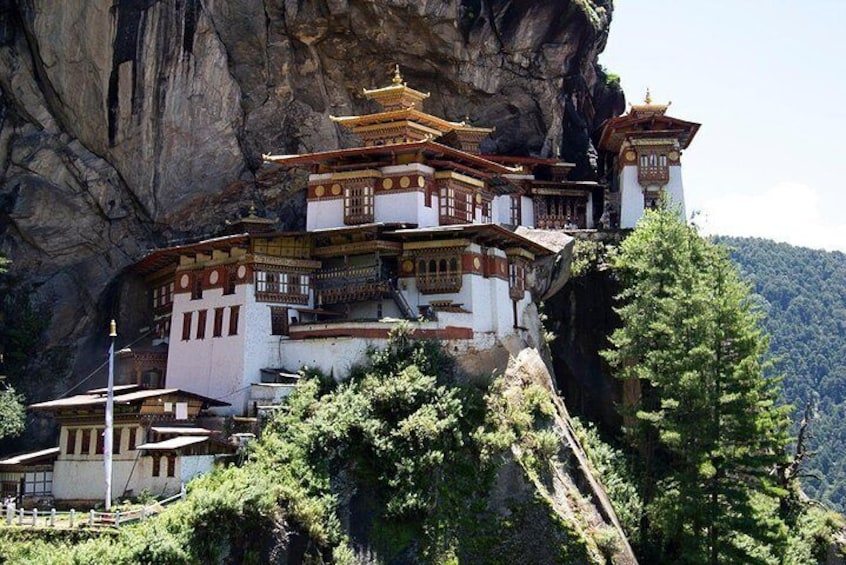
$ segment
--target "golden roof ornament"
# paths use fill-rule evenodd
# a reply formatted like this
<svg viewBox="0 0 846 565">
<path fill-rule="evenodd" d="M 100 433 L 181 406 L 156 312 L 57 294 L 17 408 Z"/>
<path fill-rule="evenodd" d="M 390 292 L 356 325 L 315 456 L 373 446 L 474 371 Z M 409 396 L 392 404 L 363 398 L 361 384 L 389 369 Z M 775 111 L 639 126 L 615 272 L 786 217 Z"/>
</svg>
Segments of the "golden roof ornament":
<svg viewBox="0 0 846 565">
<path fill-rule="evenodd" d="M 398 64 L 395 64 L 394 75 L 392 79 L 392 83 L 397 85 L 403 83 L 403 79 L 401 74 L 400 72 L 400 68 Z"/>
<path fill-rule="evenodd" d="M 652 104 L 652 99 L 651 92 L 649 87 L 647 87 L 644 101 L 646 105 Z"/>
</svg>

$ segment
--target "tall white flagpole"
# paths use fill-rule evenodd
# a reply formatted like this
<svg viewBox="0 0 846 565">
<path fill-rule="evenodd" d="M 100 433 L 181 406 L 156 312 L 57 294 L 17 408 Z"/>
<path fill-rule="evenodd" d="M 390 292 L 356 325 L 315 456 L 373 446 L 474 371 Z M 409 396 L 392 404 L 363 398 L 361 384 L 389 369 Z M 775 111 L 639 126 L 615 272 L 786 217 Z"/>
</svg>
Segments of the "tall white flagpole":
<svg viewBox="0 0 846 565">
<path fill-rule="evenodd" d="M 116 325 L 115 320 L 111 320 L 109 338 L 110 336 L 108 381 L 105 417 L 104 444 L 105 482 L 105 511 L 111 510 L 112 494 L 112 464 L 113 442 L 113 422 L 114 386 L 114 350 L 116 334 Z"/>
</svg>

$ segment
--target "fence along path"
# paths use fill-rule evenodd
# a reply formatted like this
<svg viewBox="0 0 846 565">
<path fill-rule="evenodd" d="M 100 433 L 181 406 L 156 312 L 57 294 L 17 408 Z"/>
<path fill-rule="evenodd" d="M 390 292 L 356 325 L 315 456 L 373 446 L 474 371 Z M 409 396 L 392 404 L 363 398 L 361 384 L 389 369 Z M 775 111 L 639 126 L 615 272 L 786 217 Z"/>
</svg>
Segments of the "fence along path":
<svg viewBox="0 0 846 565">
<path fill-rule="evenodd" d="M 157 502 L 127 511 L 99 512 L 92 509 L 87 513 L 72 510 L 59 512 L 54 509 L 47 511 L 17 509 L 14 503 L 8 504 L 3 508 L 6 526 L 65 528 L 71 528 L 81 526 L 95 527 L 99 526 L 116 527 L 137 521 L 142 521 L 159 513 L 161 508 L 178 500 L 184 500 L 186 496 L 186 491 L 183 483 L 179 493 Z"/>
</svg>

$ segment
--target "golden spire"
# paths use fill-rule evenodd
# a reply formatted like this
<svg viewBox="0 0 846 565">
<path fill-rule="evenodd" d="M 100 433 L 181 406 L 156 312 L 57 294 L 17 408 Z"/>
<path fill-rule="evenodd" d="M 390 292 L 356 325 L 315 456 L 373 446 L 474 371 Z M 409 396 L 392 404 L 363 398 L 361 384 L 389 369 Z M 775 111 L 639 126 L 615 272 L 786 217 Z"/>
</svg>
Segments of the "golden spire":
<svg viewBox="0 0 846 565">
<path fill-rule="evenodd" d="M 114 319 L 113 318 L 110 322 L 109 329 L 109 337 L 115 337 L 117 336 L 116 329 L 116 323 Z"/>
<path fill-rule="evenodd" d="M 648 105 L 652 103 L 652 98 L 651 94 L 650 89 L 648 86 L 647 88 L 645 97 L 644 102 Z"/>
<path fill-rule="evenodd" d="M 399 66 L 397 63 L 395 66 L 394 75 L 392 79 L 392 83 L 395 84 L 401 84 L 403 83 L 403 79 L 401 75 Z"/>
</svg>

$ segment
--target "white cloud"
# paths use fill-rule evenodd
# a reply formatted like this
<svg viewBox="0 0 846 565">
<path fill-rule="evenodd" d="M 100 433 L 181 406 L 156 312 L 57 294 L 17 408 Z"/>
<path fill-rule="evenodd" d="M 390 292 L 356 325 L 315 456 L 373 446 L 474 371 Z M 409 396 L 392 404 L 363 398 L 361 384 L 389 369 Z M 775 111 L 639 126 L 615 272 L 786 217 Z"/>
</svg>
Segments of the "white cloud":
<svg viewBox="0 0 846 565">
<path fill-rule="evenodd" d="M 700 215 L 697 221 L 705 234 L 762 237 L 799 246 L 821 249 L 846 251 L 846 224 L 831 224 L 824 221 L 820 212 L 820 205 L 836 205 L 832 202 L 821 203 L 817 191 L 811 187 L 800 183 L 782 182 L 773 186 L 763 193 L 757 194 L 735 193 L 722 196 L 706 201 L 700 210 Z"/>
</svg>

